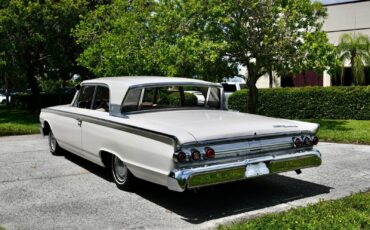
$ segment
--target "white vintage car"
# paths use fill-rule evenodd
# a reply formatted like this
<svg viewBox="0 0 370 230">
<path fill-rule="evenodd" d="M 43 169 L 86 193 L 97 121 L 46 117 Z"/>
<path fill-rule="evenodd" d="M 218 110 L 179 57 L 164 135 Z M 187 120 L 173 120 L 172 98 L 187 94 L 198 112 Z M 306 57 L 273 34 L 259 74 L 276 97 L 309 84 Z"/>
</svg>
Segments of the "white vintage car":
<svg viewBox="0 0 370 230">
<path fill-rule="evenodd" d="M 315 135 L 318 129 L 318 124 L 266 117 L 224 110 L 224 98 L 222 85 L 193 79 L 158 77 L 114 77 L 89 80 L 82 82 L 71 104 L 46 108 L 41 111 L 40 118 L 42 134 L 48 135 L 51 154 L 59 154 L 62 148 L 69 151 L 110 170 L 115 182 L 120 189 L 129 190 L 138 182 L 138 178 L 165 186 L 174 191 L 181 191 L 265 175 L 294 170 L 299 173 L 302 168 L 314 167 L 321 165 L 321 153 L 312 147 L 317 144 L 318 139 Z M 185 91 L 201 92 L 205 99 L 201 104 L 193 94 Z"/>
</svg>

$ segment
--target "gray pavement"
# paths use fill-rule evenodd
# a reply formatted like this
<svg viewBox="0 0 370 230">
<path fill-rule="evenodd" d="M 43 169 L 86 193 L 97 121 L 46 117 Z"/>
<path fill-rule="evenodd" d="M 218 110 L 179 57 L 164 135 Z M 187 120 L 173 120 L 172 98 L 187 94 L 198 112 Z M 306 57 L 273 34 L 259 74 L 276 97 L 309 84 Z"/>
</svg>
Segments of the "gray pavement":
<svg viewBox="0 0 370 230">
<path fill-rule="evenodd" d="M 298 175 L 292 172 L 271 176 L 252 179 L 245 181 L 202 189 L 195 192 L 179 193 L 168 191 L 166 188 L 145 182 L 136 192 L 131 193 L 118 190 L 102 168 L 69 153 L 64 156 L 52 156 L 48 151 L 47 139 L 37 135 L 28 136 L 6 137 L 0 138 L 0 225 L 10 229 L 173 229 L 200 229 L 215 228 L 219 224 L 228 223 L 236 220 L 252 218 L 259 215 L 317 202 L 321 199 L 334 199 L 370 189 L 370 146 L 322 143 L 318 147 L 323 155 L 323 164 L 320 168 L 304 169 L 302 174 Z"/>
</svg>

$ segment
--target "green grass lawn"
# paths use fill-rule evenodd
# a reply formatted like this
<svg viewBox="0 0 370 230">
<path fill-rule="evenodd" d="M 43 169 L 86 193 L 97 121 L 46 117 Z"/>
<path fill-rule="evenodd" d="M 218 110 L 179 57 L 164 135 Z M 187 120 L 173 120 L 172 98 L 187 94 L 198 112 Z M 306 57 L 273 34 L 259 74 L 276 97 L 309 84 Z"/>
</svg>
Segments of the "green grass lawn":
<svg viewBox="0 0 370 230">
<path fill-rule="evenodd" d="M 0 105 L 0 136 L 15 135 L 30 134 L 39 133 L 39 125 L 38 114 L 23 110 L 15 109 L 13 108 L 9 109 L 4 105 Z"/>
<path fill-rule="evenodd" d="M 219 226 L 219 230 L 263 229 L 325 229 L 370 229 L 370 192 L 365 193 L 355 194 L 342 199 L 331 201 L 322 201 L 317 204 L 290 210 L 275 214 L 270 214 L 251 220 L 230 225 Z"/>
<path fill-rule="evenodd" d="M 366 144 L 370 144 L 370 120 L 336 120 L 318 119 L 316 120 L 309 120 L 307 121 L 315 122 L 320 124 L 320 128 L 318 134 L 319 139 L 322 141 L 336 142 L 347 143 Z"/>
</svg>

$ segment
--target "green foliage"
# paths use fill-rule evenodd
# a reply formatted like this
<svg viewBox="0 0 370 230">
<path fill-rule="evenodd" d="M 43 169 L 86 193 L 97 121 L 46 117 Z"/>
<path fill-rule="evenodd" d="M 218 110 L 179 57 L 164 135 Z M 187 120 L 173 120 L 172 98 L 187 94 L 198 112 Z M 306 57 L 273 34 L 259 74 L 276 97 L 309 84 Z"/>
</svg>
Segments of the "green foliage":
<svg viewBox="0 0 370 230">
<path fill-rule="evenodd" d="M 181 104 L 181 99 L 179 93 L 173 93 L 169 95 L 168 94 L 167 101 L 168 99 L 168 104 L 174 106 L 180 106 Z M 185 99 L 185 106 L 196 106 L 198 101 L 196 96 L 190 93 L 186 93 L 186 92 L 184 93 Z"/>
<path fill-rule="evenodd" d="M 74 32 L 79 43 L 85 48 L 79 59 L 80 64 L 86 67 L 98 75 L 157 75 L 191 77 L 214 81 L 218 81 L 224 77 L 236 75 L 236 66 L 241 65 L 247 67 L 248 73 L 247 81 L 250 91 L 250 110 L 254 110 L 254 105 L 257 98 L 257 91 L 255 84 L 260 77 L 271 70 L 275 70 L 281 73 L 299 72 L 308 68 L 319 70 L 327 69 L 328 63 L 332 59 L 330 55 L 332 48 L 329 44 L 325 33 L 321 32 L 323 20 L 326 15 L 326 10 L 320 3 L 303 0 L 288 1 L 284 0 L 270 1 L 249 0 L 237 1 L 229 1 L 215 0 L 209 1 L 187 0 L 163 0 L 159 1 L 149 0 L 128 1 L 124 0 L 116 0 L 112 4 L 100 7 L 88 14 L 78 26 Z"/>
<path fill-rule="evenodd" d="M 300 45 L 300 49 L 296 52 L 299 54 L 290 59 L 289 58 L 285 64 L 289 66 L 284 66 L 283 65 L 283 70 L 287 67 L 288 71 L 284 70 L 282 72 L 300 73 L 309 70 L 313 70 L 319 73 L 329 69 L 336 65 L 336 50 L 333 44 L 329 43 L 326 32 L 320 31 L 315 31 L 317 32 L 307 33 L 303 35 L 304 43 Z M 281 69 L 277 71 L 282 71 Z"/>
<path fill-rule="evenodd" d="M 265 89 L 260 89 L 260 95 L 258 103 L 258 113 L 263 115 L 275 117 L 299 119 L 319 118 L 332 119 L 347 119 L 370 120 L 370 87 L 330 87 L 326 88 L 320 87 L 307 87 L 303 88 L 287 88 Z M 229 97 L 228 101 L 229 109 L 238 110 L 245 113 L 247 92 L 245 89 L 234 93 Z"/>
<path fill-rule="evenodd" d="M 152 1 L 142 0 L 136 1 L 116 0 L 110 5 L 102 6 L 89 13 L 74 31 L 79 43 L 85 48 L 79 59 L 80 64 L 87 67 L 97 75 L 104 76 L 131 75 L 154 75 L 196 77 L 211 80 L 219 80 L 228 75 L 236 74 L 236 66 L 224 59 L 220 51 L 226 44 L 222 41 L 213 41 L 205 38 L 210 32 L 207 28 L 210 21 L 215 19 L 202 1 Z M 203 21 L 206 16 L 208 21 Z"/>
<path fill-rule="evenodd" d="M 23 110 L 12 108 L 7 107 L 4 105 L 0 105 L 0 136 L 13 135 L 19 135 L 39 133 L 40 132 L 39 127 L 39 123 L 38 114 Z"/>
<path fill-rule="evenodd" d="M 79 63 L 89 69 L 97 75 L 102 76 L 133 75 L 154 75 L 158 74 L 158 66 L 156 62 L 156 58 L 152 58 L 154 53 L 153 44 L 155 37 L 151 30 L 150 24 L 151 13 L 156 1 L 143 1 L 145 0 L 133 1 L 118 0 L 109 5 L 104 5 L 99 7 L 85 16 L 83 21 L 77 27 L 73 32 L 78 39 L 78 43 L 85 49 L 79 58 Z"/>
<path fill-rule="evenodd" d="M 37 95 L 39 91 L 37 79 L 43 78 L 56 79 L 64 81 L 71 79 L 73 73 L 86 73 L 84 69 L 77 65 L 75 60 L 81 51 L 80 47 L 76 45 L 74 39 L 71 35 L 71 29 L 80 21 L 80 16 L 86 13 L 91 5 L 89 5 L 87 0 L 64 0 L 56 1 L 52 0 L 38 1 L 6 0 L 1 2 L 0 15 L 0 74 L 10 76 L 8 77 L 18 79 L 25 76 L 31 89 L 33 94 Z"/>
<path fill-rule="evenodd" d="M 370 229 L 370 192 L 352 195 L 339 200 L 329 201 L 322 201 L 317 204 L 306 207 L 298 208 L 276 214 L 270 214 L 243 223 L 238 223 L 228 226 L 220 226 L 219 230 L 231 229 L 229 230 L 254 229 L 313 229 L 311 230 L 320 229 Z"/>
<path fill-rule="evenodd" d="M 370 39 L 367 35 L 359 34 L 343 34 L 340 38 L 340 42 L 338 46 L 339 54 L 342 61 L 342 66 L 344 66 L 346 61 L 350 61 L 355 82 L 356 85 L 365 85 L 365 72 L 364 67 L 370 64 Z"/>
</svg>

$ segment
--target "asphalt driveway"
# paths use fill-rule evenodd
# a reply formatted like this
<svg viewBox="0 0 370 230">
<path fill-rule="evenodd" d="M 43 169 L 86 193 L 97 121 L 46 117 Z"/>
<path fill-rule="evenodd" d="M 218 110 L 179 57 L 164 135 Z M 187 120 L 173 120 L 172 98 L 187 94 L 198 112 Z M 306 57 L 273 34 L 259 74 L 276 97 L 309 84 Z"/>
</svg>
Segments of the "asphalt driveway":
<svg viewBox="0 0 370 230">
<path fill-rule="evenodd" d="M 0 138 L 0 225 L 10 229 L 53 229 L 57 228 L 86 229 L 188 229 L 214 228 L 219 224 L 242 218 L 250 218 L 260 214 L 288 209 L 297 206 L 316 202 L 321 199 L 335 199 L 353 193 L 370 189 L 370 146 L 321 143 L 318 147 L 323 155 L 323 164 L 320 168 L 304 169 L 302 174 L 297 175 L 293 172 L 207 188 L 193 192 L 181 193 L 172 192 L 163 187 L 144 182 L 137 192 L 131 193 L 118 190 L 102 168 L 69 153 L 64 156 L 52 156 L 48 151 L 47 139 L 37 135 L 6 137 Z"/>
</svg>

